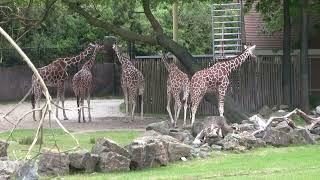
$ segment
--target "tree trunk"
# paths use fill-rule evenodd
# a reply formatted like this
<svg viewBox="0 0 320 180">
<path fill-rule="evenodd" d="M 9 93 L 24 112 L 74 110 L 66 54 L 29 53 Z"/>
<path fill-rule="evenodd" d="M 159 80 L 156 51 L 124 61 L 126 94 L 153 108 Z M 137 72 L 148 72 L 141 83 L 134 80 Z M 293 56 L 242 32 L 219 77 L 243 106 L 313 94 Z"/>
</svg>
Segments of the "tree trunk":
<svg viewBox="0 0 320 180">
<path fill-rule="evenodd" d="M 302 91 L 301 98 L 301 109 L 305 112 L 309 113 L 309 75 L 308 48 L 308 9 L 307 11 L 309 0 L 301 0 L 301 15 L 302 13 L 301 20 L 301 47 L 300 51 L 301 51 L 300 55 L 301 75 L 301 93 Z"/>
<path fill-rule="evenodd" d="M 284 23 L 283 38 L 284 36 L 283 43 L 283 64 L 282 69 L 283 77 L 282 81 L 283 87 L 283 103 L 288 105 L 290 106 L 292 105 L 291 84 L 291 31 L 290 12 L 290 0 L 284 0 L 283 3 L 284 19 Z"/>
</svg>

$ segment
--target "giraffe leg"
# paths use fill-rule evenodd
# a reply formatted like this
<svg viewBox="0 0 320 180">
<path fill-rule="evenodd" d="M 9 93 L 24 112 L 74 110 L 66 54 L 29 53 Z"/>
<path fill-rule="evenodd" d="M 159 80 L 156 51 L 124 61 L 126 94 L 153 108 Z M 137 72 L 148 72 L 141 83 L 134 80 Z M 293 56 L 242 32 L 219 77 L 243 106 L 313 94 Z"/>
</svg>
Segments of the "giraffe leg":
<svg viewBox="0 0 320 180">
<path fill-rule="evenodd" d="M 224 95 L 219 95 L 219 114 L 222 118 L 224 115 Z"/>
<path fill-rule="evenodd" d="M 184 117 L 183 126 L 186 126 L 186 122 L 187 108 L 187 97 L 184 103 Z"/>
<path fill-rule="evenodd" d="M 61 95 L 61 99 L 63 111 L 64 120 L 68 120 L 67 116 L 66 115 L 64 104 L 65 100 L 65 93 L 64 95 L 65 91 L 64 84 L 62 90 Z"/>
<path fill-rule="evenodd" d="M 140 115 L 141 119 L 143 119 L 144 105 L 143 98 L 143 94 L 140 95 L 141 99 L 141 114 Z"/>
<path fill-rule="evenodd" d="M 200 102 L 201 102 L 203 95 L 200 95 L 196 97 L 192 97 L 192 105 L 191 109 L 192 115 L 191 125 L 193 125 L 195 120 L 195 116 Z"/>
<path fill-rule="evenodd" d="M 79 96 L 76 96 L 77 100 L 78 114 L 78 123 L 81 123 L 81 111 L 80 104 L 80 100 Z"/>
<path fill-rule="evenodd" d="M 81 103 L 82 115 L 83 121 L 85 124 L 86 121 L 85 120 L 84 107 L 84 98 L 81 98 Z"/>
<path fill-rule="evenodd" d="M 174 122 L 170 108 L 171 100 L 171 94 L 168 90 L 167 92 L 167 107 L 166 108 L 170 118 L 171 122 L 172 125 Z"/>
<path fill-rule="evenodd" d="M 121 85 L 123 92 L 124 98 L 125 108 L 125 112 L 126 114 L 130 113 L 128 111 L 129 108 L 127 107 L 129 107 L 128 102 L 128 94 L 126 82 L 124 80 L 124 76 L 125 75 L 121 74 L 121 78 L 120 82 L 121 80 Z"/>
<path fill-rule="evenodd" d="M 92 120 L 91 113 L 90 100 L 90 93 L 87 98 L 88 110 L 88 114 L 89 122 L 93 121 Z"/>
<path fill-rule="evenodd" d="M 174 99 L 175 99 L 175 116 L 174 123 L 174 127 L 177 127 L 177 121 L 179 118 L 179 116 L 181 108 L 181 103 L 179 95 L 180 94 L 176 95 Z"/>
<path fill-rule="evenodd" d="M 58 108 L 60 100 L 60 94 L 59 87 L 57 91 L 56 103 L 57 107 L 56 108 L 56 116 L 58 119 L 58 109 L 60 108 Z"/>
</svg>

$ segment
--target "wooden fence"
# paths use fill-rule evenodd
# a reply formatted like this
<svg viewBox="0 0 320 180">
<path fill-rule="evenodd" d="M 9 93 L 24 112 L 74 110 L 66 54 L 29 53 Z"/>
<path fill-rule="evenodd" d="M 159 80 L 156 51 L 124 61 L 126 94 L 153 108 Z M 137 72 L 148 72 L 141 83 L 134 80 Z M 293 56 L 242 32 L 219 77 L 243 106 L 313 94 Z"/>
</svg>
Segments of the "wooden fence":
<svg viewBox="0 0 320 180">
<path fill-rule="evenodd" d="M 249 59 L 240 68 L 240 69 L 232 73 L 230 78 L 231 82 L 229 86 L 227 95 L 232 97 L 245 111 L 250 112 L 256 111 L 264 105 L 268 105 L 270 106 L 282 104 L 283 95 L 282 90 L 282 56 L 280 53 L 276 53 L 269 51 L 262 51 L 257 54 L 257 60 Z M 150 113 L 165 113 L 167 100 L 166 93 L 166 82 L 168 74 L 159 56 L 137 56 L 133 62 L 138 69 L 141 70 L 144 75 L 146 83 L 144 98 L 145 112 Z M 300 103 L 300 78 L 299 53 L 293 53 L 292 56 L 292 101 L 294 106 L 298 106 Z M 203 100 L 199 108 L 199 114 L 218 114 L 217 106 Z M 194 61 L 202 67 L 208 67 L 212 59 L 211 55 L 205 56 L 194 56 Z"/>
</svg>

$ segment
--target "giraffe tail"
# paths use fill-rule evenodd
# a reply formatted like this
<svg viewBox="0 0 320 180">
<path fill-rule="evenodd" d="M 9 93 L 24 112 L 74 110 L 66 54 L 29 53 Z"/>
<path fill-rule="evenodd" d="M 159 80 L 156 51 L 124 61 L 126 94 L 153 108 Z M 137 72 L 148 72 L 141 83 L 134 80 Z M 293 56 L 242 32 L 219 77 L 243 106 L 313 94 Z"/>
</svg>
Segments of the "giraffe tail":
<svg viewBox="0 0 320 180">
<path fill-rule="evenodd" d="M 78 95 L 76 96 L 77 102 L 77 107 L 80 107 L 80 99 Z"/>
</svg>

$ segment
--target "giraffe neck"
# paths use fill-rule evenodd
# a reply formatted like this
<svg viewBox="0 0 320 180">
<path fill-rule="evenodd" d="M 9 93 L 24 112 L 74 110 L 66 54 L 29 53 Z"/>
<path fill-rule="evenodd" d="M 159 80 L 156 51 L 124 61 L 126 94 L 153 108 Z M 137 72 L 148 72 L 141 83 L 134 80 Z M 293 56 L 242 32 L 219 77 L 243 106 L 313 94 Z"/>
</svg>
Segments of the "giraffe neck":
<svg viewBox="0 0 320 180">
<path fill-rule="evenodd" d="M 116 52 L 118 59 L 120 62 L 122 67 L 126 68 L 131 65 L 134 65 L 132 63 L 129 59 L 129 58 L 121 54 L 117 48 Z"/>
<path fill-rule="evenodd" d="M 96 56 L 98 51 L 97 52 L 97 47 L 96 47 L 93 52 L 92 56 L 83 66 L 83 68 L 87 68 L 87 69 L 91 70 L 94 64 Z"/>
<path fill-rule="evenodd" d="M 229 73 L 230 72 L 232 72 L 234 70 L 238 69 L 242 64 L 242 63 L 246 61 L 250 55 L 251 54 L 247 51 L 244 51 L 242 54 L 236 57 L 232 60 L 227 61 L 225 62 L 227 65 Z"/>
<path fill-rule="evenodd" d="M 67 68 L 80 62 L 86 58 L 87 56 L 91 54 L 94 48 L 91 46 L 88 47 L 79 54 L 75 56 L 66 58 L 65 57 L 64 61 L 66 64 L 66 68 Z"/>
</svg>

